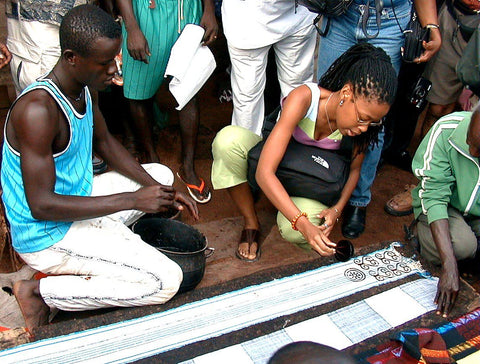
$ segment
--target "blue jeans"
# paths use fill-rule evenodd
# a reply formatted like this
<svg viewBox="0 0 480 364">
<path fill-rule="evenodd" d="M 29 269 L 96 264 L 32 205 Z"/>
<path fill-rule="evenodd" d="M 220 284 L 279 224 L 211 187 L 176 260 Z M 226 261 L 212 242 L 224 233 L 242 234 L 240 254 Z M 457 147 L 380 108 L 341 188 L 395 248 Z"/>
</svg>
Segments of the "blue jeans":
<svg viewBox="0 0 480 364">
<path fill-rule="evenodd" d="M 393 0 L 395 15 L 392 9 L 390 0 L 384 0 L 385 7 L 382 12 L 380 32 L 375 39 L 367 39 L 362 28 L 362 15 L 365 10 L 365 0 L 355 0 L 343 16 L 330 19 L 330 28 L 326 37 L 320 37 L 319 45 L 317 75 L 319 79 L 336 59 L 353 45 L 362 42 L 367 42 L 375 46 L 380 47 L 390 56 L 393 66 L 398 75 L 401 64 L 401 48 L 404 42 L 404 36 L 400 29 L 399 24 L 403 30 L 409 22 L 412 4 L 410 0 Z M 368 148 L 362 167 L 359 181 L 349 201 L 350 205 L 361 207 L 367 206 L 372 198 L 370 188 L 374 181 L 384 142 L 384 132 L 383 127 L 379 135 L 379 142 L 376 146 Z M 377 30 L 375 9 L 372 0 L 370 8 L 370 14 L 367 25 L 367 32 L 371 35 L 375 34 Z"/>
</svg>

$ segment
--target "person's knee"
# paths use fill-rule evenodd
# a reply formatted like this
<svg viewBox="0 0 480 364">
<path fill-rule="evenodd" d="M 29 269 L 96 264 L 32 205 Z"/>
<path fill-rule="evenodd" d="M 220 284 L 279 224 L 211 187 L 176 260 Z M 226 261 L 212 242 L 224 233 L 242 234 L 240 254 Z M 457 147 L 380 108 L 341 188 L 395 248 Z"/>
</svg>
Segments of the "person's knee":
<svg viewBox="0 0 480 364">
<path fill-rule="evenodd" d="M 310 246 L 301 233 L 292 229 L 291 224 L 280 211 L 277 214 L 277 224 L 280 234 L 284 240 L 297 245 L 301 248 L 306 249 L 310 249 Z"/>
<path fill-rule="evenodd" d="M 165 277 L 162 281 L 162 291 L 168 301 L 177 293 L 183 280 L 183 274 L 182 270 L 178 264 L 171 260 L 166 264 L 168 264 L 168 272 Z"/>
<path fill-rule="evenodd" d="M 477 249 L 477 241 L 475 237 L 472 232 L 472 234 L 466 234 L 459 236 L 452 235 L 452 242 L 455 256 L 457 260 L 473 259 L 475 257 Z"/>
<path fill-rule="evenodd" d="M 151 177 L 161 184 L 171 186 L 174 181 L 174 177 L 173 173 L 170 168 L 166 166 L 159 163 L 150 163 L 148 164 L 142 164 L 142 166 L 147 172 Z"/>
<path fill-rule="evenodd" d="M 220 130 L 215 137 L 212 144 L 212 151 L 214 158 L 228 155 L 228 154 L 232 153 L 233 147 L 237 142 L 239 135 L 238 130 L 240 127 L 232 125 L 229 125 Z"/>
</svg>

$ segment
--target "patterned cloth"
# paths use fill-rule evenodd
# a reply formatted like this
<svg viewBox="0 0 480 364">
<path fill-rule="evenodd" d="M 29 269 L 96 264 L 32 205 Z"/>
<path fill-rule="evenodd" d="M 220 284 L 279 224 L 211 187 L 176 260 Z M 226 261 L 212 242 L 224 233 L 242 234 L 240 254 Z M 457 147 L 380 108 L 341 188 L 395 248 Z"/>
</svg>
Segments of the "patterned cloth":
<svg viewBox="0 0 480 364">
<path fill-rule="evenodd" d="M 75 6 L 93 2 L 90 0 L 7 0 L 5 10 L 7 17 L 25 21 L 37 21 L 56 25 L 60 25 L 61 21 L 66 13 Z"/>
<path fill-rule="evenodd" d="M 407 364 L 426 363 L 451 363 L 467 357 L 480 350 L 480 308 L 479 308 L 455 320 L 435 329 L 417 329 L 405 331 L 395 334 L 389 343 L 377 347 L 378 353 L 369 357 L 362 361 L 363 363 L 380 364 L 384 364 L 403 363 Z"/>
</svg>

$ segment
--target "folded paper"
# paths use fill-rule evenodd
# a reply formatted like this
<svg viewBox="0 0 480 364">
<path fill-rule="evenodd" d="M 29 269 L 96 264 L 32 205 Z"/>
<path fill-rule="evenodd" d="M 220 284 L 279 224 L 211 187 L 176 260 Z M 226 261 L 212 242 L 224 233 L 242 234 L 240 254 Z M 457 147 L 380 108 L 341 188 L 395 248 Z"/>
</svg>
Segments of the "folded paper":
<svg viewBox="0 0 480 364">
<path fill-rule="evenodd" d="M 205 83 L 214 71 L 216 64 L 213 54 L 208 47 L 202 45 L 202 40 L 205 30 L 201 27 L 194 24 L 187 24 L 181 34 L 172 48 L 164 77 L 173 76 L 168 88 L 178 103 L 177 110 L 181 110 L 196 94 Z"/>
</svg>

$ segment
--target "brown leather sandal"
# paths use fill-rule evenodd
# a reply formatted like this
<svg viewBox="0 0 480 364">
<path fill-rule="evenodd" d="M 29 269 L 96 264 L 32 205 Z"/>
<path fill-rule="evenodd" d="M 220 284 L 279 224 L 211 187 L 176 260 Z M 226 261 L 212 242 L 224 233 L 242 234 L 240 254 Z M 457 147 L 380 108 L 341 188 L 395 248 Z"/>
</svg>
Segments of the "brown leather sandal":
<svg viewBox="0 0 480 364">
<path fill-rule="evenodd" d="M 254 262 L 259 260 L 261 256 L 261 245 L 259 241 L 259 237 L 260 233 L 258 229 L 244 229 L 241 234 L 241 237 L 237 247 L 236 253 L 236 257 L 241 260 L 248 262 Z M 256 257 L 253 259 L 249 259 L 241 255 L 238 250 L 239 245 L 243 243 L 248 243 L 248 247 L 250 252 L 251 245 L 256 242 L 257 246 Z"/>
</svg>

